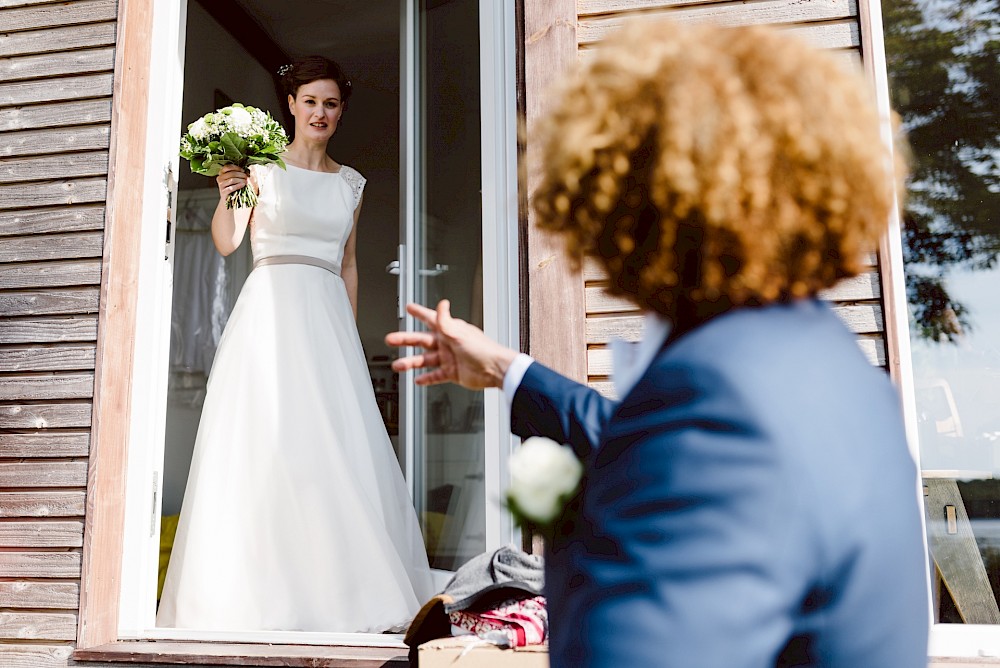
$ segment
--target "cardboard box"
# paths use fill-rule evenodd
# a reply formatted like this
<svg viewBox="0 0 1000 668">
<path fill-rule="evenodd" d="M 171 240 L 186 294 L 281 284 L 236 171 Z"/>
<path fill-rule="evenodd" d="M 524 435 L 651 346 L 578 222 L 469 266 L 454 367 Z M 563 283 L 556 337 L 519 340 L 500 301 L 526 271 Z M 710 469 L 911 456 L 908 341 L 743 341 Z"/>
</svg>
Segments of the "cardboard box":
<svg viewBox="0 0 1000 668">
<path fill-rule="evenodd" d="M 511 649 L 501 649 L 491 645 L 477 645 L 469 649 L 478 639 L 474 636 L 463 636 L 435 639 L 420 645 L 418 649 L 419 663 L 420 668 L 451 668 L 455 666 L 473 668 L 548 668 L 549 664 L 547 646 L 530 646 Z"/>
</svg>

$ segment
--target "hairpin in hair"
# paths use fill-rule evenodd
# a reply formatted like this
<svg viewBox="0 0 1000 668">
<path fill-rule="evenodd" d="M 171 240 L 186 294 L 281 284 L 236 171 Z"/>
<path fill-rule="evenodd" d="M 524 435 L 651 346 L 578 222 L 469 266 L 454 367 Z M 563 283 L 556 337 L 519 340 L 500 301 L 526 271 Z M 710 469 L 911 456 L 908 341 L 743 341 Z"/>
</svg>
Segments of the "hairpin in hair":
<svg viewBox="0 0 1000 668">
<path fill-rule="evenodd" d="M 277 73 L 279 76 L 283 76 L 289 72 L 293 68 L 293 64 L 285 64 L 278 68 Z"/>
<path fill-rule="evenodd" d="M 352 84 L 351 80 L 348 79 L 346 82 L 346 86 L 349 88 L 353 87 L 352 86 Z"/>
</svg>

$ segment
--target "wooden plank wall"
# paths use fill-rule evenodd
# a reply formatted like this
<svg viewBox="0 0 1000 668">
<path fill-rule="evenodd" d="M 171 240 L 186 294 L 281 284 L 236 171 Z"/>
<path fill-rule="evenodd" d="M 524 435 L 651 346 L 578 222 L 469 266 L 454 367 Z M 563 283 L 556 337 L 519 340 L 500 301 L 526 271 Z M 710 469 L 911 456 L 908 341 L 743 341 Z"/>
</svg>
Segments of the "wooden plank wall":
<svg viewBox="0 0 1000 668">
<path fill-rule="evenodd" d="M 630 18 L 668 16 L 679 21 L 712 21 L 726 25 L 768 24 L 778 26 L 842 57 L 846 65 L 858 66 L 861 58 L 860 26 L 857 0 L 757 0 L 753 3 L 711 0 L 578 0 L 578 55 L 582 60 L 594 53 L 600 39 Z M 641 317 L 636 309 L 623 299 L 611 297 L 605 290 L 606 276 L 595 261 L 585 263 L 583 273 L 586 313 L 587 369 L 589 384 L 604 394 L 613 397 L 613 387 L 610 381 L 611 357 L 608 342 L 614 336 L 636 341 L 641 334 Z M 886 366 L 885 324 L 876 254 L 868 258 L 869 270 L 862 276 L 843 282 L 823 296 L 836 303 L 836 311 L 858 337 L 859 345 L 872 364 Z"/>
<path fill-rule="evenodd" d="M 97 317 L 105 211 L 117 0 L 0 0 L 0 665 L 9 668 L 42 668 L 67 664 L 77 631 L 84 507 L 93 392 Z"/>
<path fill-rule="evenodd" d="M 521 309 L 528 328 L 527 352 L 542 363 L 579 382 L 584 382 L 587 376 L 584 331 L 579 325 L 566 329 L 552 327 L 549 319 L 538 314 L 560 313 L 571 314 L 571 322 L 580 325 L 585 309 L 583 287 L 563 250 L 563 240 L 536 228 L 534 211 L 528 206 L 523 249 L 527 282 L 522 287 L 522 294 L 526 294 L 527 310 Z M 551 97 L 547 94 L 554 83 L 574 65 L 578 39 L 576 32 L 576 0 L 545 0 L 524 3 L 524 109 L 527 146 L 533 146 L 539 120 L 547 111 Z M 527 194 L 535 190 L 539 177 L 538 161 L 529 159 L 525 182 Z"/>
</svg>

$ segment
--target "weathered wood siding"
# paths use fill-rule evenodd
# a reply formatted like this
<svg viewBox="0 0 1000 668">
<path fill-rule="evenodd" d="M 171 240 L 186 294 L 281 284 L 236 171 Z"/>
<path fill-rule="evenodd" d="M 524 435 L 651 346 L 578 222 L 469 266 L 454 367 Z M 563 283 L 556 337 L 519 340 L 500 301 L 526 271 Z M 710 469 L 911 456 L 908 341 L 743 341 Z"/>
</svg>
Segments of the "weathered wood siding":
<svg viewBox="0 0 1000 668">
<path fill-rule="evenodd" d="M 77 631 L 84 507 L 92 405 L 110 127 L 117 0 L 0 0 L 0 665 L 9 668 L 44 668 L 67 665 Z"/>
<path fill-rule="evenodd" d="M 842 57 L 845 63 L 858 64 L 861 58 L 861 35 L 857 0 L 760 0 L 752 3 L 711 0 L 578 0 L 578 55 L 583 60 L 592 54 L 602 38 L 629 18 L 667 16 L 680 21 L 712 21 L 726 25 L 765 24 L 779 26 L 823 48 L 832 50 Z M 610 380 L 611 358 L 608 342 L 614 336 L 636 341 L 641 334 L 641 317 L 637 309 L 623 299 L 612 297 L 605 290 L 606 276 L 595 261 L 587 262 L 583 271 L 586 316 L 587 372 L 591 386 L 610 397 L 614 393 Z M 877 257 L 874 253 L 869 259 L 870 269 L 863 275 L 840 284 L 823 296 L 836 303 L 836 311 L 858 337 L 859 345 L 872 364 L 886 366 L 885 328 Z"/>
</svg>

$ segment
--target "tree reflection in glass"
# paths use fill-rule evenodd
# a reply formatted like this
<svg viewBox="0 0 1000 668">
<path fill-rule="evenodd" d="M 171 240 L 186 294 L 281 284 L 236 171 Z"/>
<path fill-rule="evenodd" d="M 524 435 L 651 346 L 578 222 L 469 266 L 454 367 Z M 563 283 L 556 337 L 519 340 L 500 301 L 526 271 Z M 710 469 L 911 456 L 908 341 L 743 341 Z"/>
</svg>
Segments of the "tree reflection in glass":
<svg viewBox="0 0 1000 668">
<path fill-rule="evenodd" d="M 968 306 L 954 296 L 945 279 L 949 269 L 988 270 L 995 267 L 1000 250 L 1000 179 L 997 174 L 1000 151 L 1000 26 L 997 1 L 957 0 L 918 3 L 911 0 L 889 0 L 885 6 L 886 51 L 893 105 L 902 116 L 913 154 L 912 174 L 904 228 L 908 268 L 907 286 L 919 335 L 924 338 L 955 340 L 973 324 Z"/>
<path fill-rule="evenodd" d="M 928 503 L 928 535 L 938 568 L 939 621 L 999 623 L 996 600 L 1000 590 L 1000 375 L 1000 114 L 1000 0 L 883 0 L 887 64 L 893 106 L 901 115 L 912 151 L 912 174 L 904 215 L 903 234 L 921 458 Z M 963 565 L 949 572 L 945 562 Z"/>
</svg>

